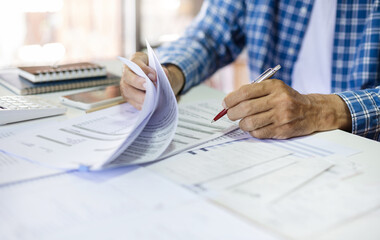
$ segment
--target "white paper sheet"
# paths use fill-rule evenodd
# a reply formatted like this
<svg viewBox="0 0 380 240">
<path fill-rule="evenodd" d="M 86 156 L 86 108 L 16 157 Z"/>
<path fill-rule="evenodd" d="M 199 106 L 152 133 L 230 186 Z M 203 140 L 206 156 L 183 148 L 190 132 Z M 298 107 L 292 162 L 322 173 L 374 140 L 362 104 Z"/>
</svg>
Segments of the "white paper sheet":
<svg viewBox="0 0 380 240">
<path fill-rule="evenodd" d="M 216 147 L 209 150 L 205 149 L 194 152 L 185 153 L 169 158 L 164 161 L 156 163 L 148 167 L 150 169 L 180 184 L 200 186 L 207 183 L 248 169 L 261 164 L 289 155 L 290 153 L 281 149 L 272 146 L 272 145 L 253 140 L 242 141 Z"/>
<path fill-rule="evenodd" d="M 311 180 L 321 174 L 332 166 L 332 163 L 320 158 L 311 158 L 309 159 L 299 159 L 294 163 L 264 176 L 246 181 L 242 181 L 229 188 L 227 191 L 234 195 L 243 195 L 250 198 L 254 201 L 262 203 L 272 203 L 276 201 L 279 201 Z"/>
<path fill-rule="evenodd" d="M 379 186 L 363 186 L 351 184 L 339 181 L 334 181 L 327 184 L 315 186 L 306 186 L 297 190 L 288 196 L 272 204 L 260 204 L 260 202 L 252 201 L 252 198 L 243 195 L 239 195 L 224 194 L 219 196 L 217 202 L 234 210 L 250 218 L 254 221 L 263 224 L 280 233 L 295 239 L 312 239 L 340 225 L 353 220 L 370 212 L 380 207 L 380 195 Z"/>
<path fill-rule="evenodd" d="M 44 177 L 58 174 L 62 172 L 58 170 L 42 167 L 36 164 L 30 163 L 30 162 L 15 158 L 1 152 L 0 153 L 0 186 L 6 184 L 29 180 L 31 179 Z"/>
<path fill-rule="evenodd" d="M 176 99 L 166 75 L 152 49 L 147 42 L 149 61 L 150 67 L 156 70 L 157 76 L 157 97 L 153 114 L 139 135 L 129 147 L 124 151 L 117 152 L 117 164 L 125 164 L 132 163 L 136 164 L 143 163 L 157 159 L 165 150 L 173 139 L 177 124 L 178 124 L 178 111 Z M 126 59 L 120 58 L 128 67 L 132 62 Z"/>
<path fill-rule="evenodd" d="M 337 155 L 348 157 L 349 156 L 359 153 L 360 151 L 356 149 L 350 148 L 325 140 L 321 139 L 313 135 L 309 135 L 311 136 L 306 136 L 293 138 L 285 140 L 272 140 L 268 139 L 259 141 L 270 143 L 275 146 L 283 149 L 292 153 L 293 156 L 300 158 L 323 157 Z M 202 148 L 208 148 L 214 146 L 228 143 L 234 141 L 248 139 L 255 139 L 247 132 L 245 132 L 240 129 L 235 130 L 230 132 L 230 133 L 218 138 L 216 138 L 200 146 Z"/>
<path fill-rule="evenodd" d="M 4 151 L 42 165 L 67 169 L 76 169 L 80 166 L 101 166 L 103 162 L 111 158 L 115 152 L 125 142 L 139 123 L 139 120 L 143 121 L 132 106 L 128 104 L 123 104 L 117 106 L 85 115 L 81 117 L 58 123 L 54 123 L 47 127 L 35 129 L 18 134 L 0 142 L 0 148 Z M 125 121 L 130 118 L 130 122 Z"/>
<path fill-rule="evenodd" d="M 29 180 L 31 179 L 44 177 L 58 174 L 62 172 L 58 170 L 42 167 L 36 164 L 10 156 L 0 151 L 0 186 L 6 184 Z M 23 130 L 23 127 L 18 130 L 10 130 L 9 131 L 7 127 L 6 130 L 2 129 L 0 131 L 0 139 L 6 140 L 8 138 L 14 135 Z"/>
<path fill-rule="evenodd" d="M 101 172 L 66 174 L 38 181 L 29 182 L 0 188 L 0 239 L 42 239 L 148 239 L 203 239 L 207 240 L 234 239 L 257 239 L 270 240 L 275 238 L 259 229 L 254 227 L 222 210 L 204 201 L 190 192 L 144 169 L 128 167 L 110 170 Z"/>
<path fill-rule="evenodd" d="M 342 156 L 330 156 L 332 157 L 301 159 L 296 157 L 291 157 L 302 164 L 293 164 L 258 178 L 231 186 L 221 191 L 211 193 L 207 196 L 222 205 L 229 207 L 233 211 L 238 212 L 254 221 L 264 225 L 275 231 L 294 239 L 314 239 L 337 227 L 369 213 L 373 210 L 380 207 L 380 189 L 378 185 L 359 184 L 345 183 L 346 178 L 357 174 L 357 166 Z M 335 163 L 329 169 L 330 163 Z M 328 167 L 327 171 L 322 170 Z"/>
</svg>

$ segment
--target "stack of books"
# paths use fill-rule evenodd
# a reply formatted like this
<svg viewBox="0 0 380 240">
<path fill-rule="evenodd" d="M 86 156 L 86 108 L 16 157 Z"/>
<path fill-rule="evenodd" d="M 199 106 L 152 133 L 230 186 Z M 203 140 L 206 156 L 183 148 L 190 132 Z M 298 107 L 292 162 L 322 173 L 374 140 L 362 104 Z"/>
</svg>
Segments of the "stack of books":
<svg viewBox="0 0 380 240">
<path fill-rule="evenodd" d="M 6 71 L 0 72 L 0 83 L 12 91 L 20 95 L 28 95 L 59 91 L 104 85 L 118 84 L 121 77 L 108 73 L 105 67 L 92 63 L 84 62 L 82 63 L 78 63 L 55 66 L 20 67 L 15 71 Z"/>
</svg>

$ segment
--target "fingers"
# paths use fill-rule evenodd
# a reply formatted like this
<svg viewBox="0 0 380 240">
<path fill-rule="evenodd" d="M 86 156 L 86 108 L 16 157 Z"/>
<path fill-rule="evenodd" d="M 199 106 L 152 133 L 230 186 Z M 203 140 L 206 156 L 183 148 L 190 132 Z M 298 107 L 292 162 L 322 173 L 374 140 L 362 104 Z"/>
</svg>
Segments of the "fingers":
<svg viewBox="0 0 380 240">
<path fill-rule="evenodd" d="M 132 86 L 137 89 L 144 91 L 146 90 L 146 82 L 145 78 L 141 77 L 137 75 L 133 72 L 125 65 L 124 64 L 124 68 L 123 75 L 121 80 L 121 84 L 122 83 Z"/>
<path fill-rule="evenodd" d="M 126 83 L 125 81 L 121 80 L 120 85 L 121 93 L 124 99 L 129 103 L 136 108 L 136 109 L 141 110 L 144 101 L 145 95 L 145 91 L 143 91 L 134 87 L 133 86 Z"/>
<path fill-rule="evenodd" d="M 157 76 L 155 70 L 154 70 L 148 66 L 148 57 L 145 53 L 137 52 L 132 56 L 131 61 L 132 61 L 138 65 L 153 83 L 157 82 Z M 132 73 L 134 74 L 133 71 Z"/>
<path fill-rule="evenodd" d="M 138 65 L 153 83 L 157 83 L 157 77 L 156 73 L 153 69 L 148 66 L 148 56 L 144 53 L 136 53 L 132 56 L 131 61 L 132 61 Z M 144 78 L 137 75 L 132 71 L 125 65 L 124 66 L 122 80 L 123 81 L 137 89 L 144 90 L 146 89 L 145 83 L 145 79 Z"/>
<path fill-rule="evenodd" d="M 232 120 L 236 120 L 241 119 L 239 125 L 241 129 L 248 132 L 253 136 L 257 138 L 267 138 L 284 139 L 292 137 L 310 134 L 318 129 L 317 123 L 318 117 L 321 113 L 320 108 L 316 107 L 313 103 L 310 98 L 299 93 L 279 80 L 270 79 L 258 84 L 246 85 L 234 92 L 228 95 L 225 99 L 225 104 L 228 109 L 227 116 Z"/>
<path fill-rule="evenodd" d="M 122 78 L 120 82 L 121 92 L 125 100 L 138 109 L 141 109 L 144 101 L 145 96 L 146 84 L 146 79 L 137 75 L 125 65 L 124 65 Z M 141 53 L 137 52 L 132 56 L 131 60 L 138 65 L 153 83 L 157 83 L 157 77 L 156 73 L 153 69 L 148 66 L 148 57 L 145 53 Z"/>
<path fill-rule="evenodd" d="M 271 99 L 268 95 L 261 98 L 254 99 L 248 100 L 241 102 L 234 106 L 235 107 L 228 108 L 227 114 L 229 119 L 233 121 L 241 119 L 245 117 L 270 110 L 272 108 L 272 103 Z"/>
<path fill-rule="evenodd" d="M 292 122 L 292 123 L 285 124 L 280 126 L 276 126 L 275 124 L 271 124 L 266 126 L 249 132 L 251 136 L 261 139 L 287 139 L 298 136 L 307 135 L 313 132 L 309 131 L 305 133 L 303 129 L 299 127 L 297 123 Z"/>
<path fill-rule="evenodd" d="M 273 110 L 271 110 L 254 115 L 250 115 L 246 117 L 243 118 L 239 123 L 239 127 L 244 131 L 250 132 L 264 127 L 272 124 L 275 122 L 274 117 Z"/>
<path fill-rule="evenodd" d="M 267 80 L 260 83 L 251 84 L 247 84 L 241 87 L 237 90 L 227 95 L 224 100 L 224 103 L 227 108 L 230 108 L 235 106 L 241 102 L 245 101 L 246 100 L 258 98 L 265 96 L 271 93 L 271 90 L 276 87 L 272 85 L 275 84 L 279 84 L 276 82 L 282 82 L 278 80 L 274 80 L 270 79 L 271 80 Z"/>
</svg>

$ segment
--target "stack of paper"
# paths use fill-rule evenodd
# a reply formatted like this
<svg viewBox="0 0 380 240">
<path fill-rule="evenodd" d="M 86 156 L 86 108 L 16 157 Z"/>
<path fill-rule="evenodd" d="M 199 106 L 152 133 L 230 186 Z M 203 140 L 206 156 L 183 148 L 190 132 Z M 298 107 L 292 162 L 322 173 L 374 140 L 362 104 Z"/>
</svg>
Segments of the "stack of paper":
<svg viewBox="0 0 380 240">
<path fill-rule="evenodd" d="M 0 188 L 0 239 L 40 239 L 128 239 L 151 240 L 177 239 L 188 240 L 200 239 L 209 240 L 232 239 L 246 240 L 253 239 L 272 240 L 276 239 L 266 232 L 254 227 L 223 210 L 203 200 L 196 195 L 180 187 L 145 169 L 133 167 L 125 167 L 99 172 L 84 172 L 59 175 L 41 180 L 22 183 Z"/>
<path fill-rule="evenodd" d="M 52 124 L 46 127 L 33 129 L 0 141 L 0 150 L 6 153 L 10 156 L 19 158 L 42 165 L 66 170 L 77 169 L 97 170 L 107 167 L 144 163 L 167 157 L 190 147 L 204 142 L 237 127 L 231 122 L 221 122 L 213 125 L 205 123 L 205 119 L 200 118 L 197 111 L 210 112 L 215 106 L 203 103 L 184 107 L 180 112 L 181 119 L 178 125 L 178 110 L 177 103 L 169 82 L 159 62 L 152 49 L 148 46 L 149 65 L 157 71 L 157 89 L 141 69 L 134 63 L 124 58 L 120 58 L 128 67 L 138 75 L 146 79 L 146 95 L 141 112 L 128 103 L 92 113 L 70 120 Z M 180 130 L 176 132 L 177 125 Z M 209 116 L 208 122 L 213 117 Z"/>
<path fill-rule="evenodd" d="M 377 186 L 350 185 L 345 182 L 346 178 L 358 174 L 360 168 L 345 158 L 359 152 L 354 149 L 349 149 L 337 144 L 322 140 L 314 136 L 304 137 L 287 140 L 258 140 L 251 137 L 246 133 L 237 130 L 196 148 L 189 152 L 180 154 L 175 157 L 148 166 L 149 169 L 208 198 L 209 199 L 278 233 L 294 239 L 309 239 L 319 236 L 327 231 L 380 207 L 380 193 Z"/>
</svg>

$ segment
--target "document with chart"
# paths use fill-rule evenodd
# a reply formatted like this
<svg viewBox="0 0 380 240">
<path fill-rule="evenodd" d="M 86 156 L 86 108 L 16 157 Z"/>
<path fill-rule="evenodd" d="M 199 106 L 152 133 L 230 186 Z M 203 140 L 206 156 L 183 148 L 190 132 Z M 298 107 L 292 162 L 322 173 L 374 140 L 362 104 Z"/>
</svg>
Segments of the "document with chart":
<svg viewBox="0 0 380 240">
<path fill-rule="evenodd" d="M 350 179 L 361 174 L 361 165 L 350 160 L 350 156 L 358 154 L 359 150 L 334 143 L 315 135 L 294 138 L 286 140 L 262 140 L 253 138 L 247 133 L 238 129 L 188 151 L 147 166 L 148 169 L 180 185 L 185 187 L 234 212 L 290 239 L 315 239 L 330 230 L 356 219 L 380 207 L 379 183 L 369 184 L 365 183 L 352 185 L 349 183 Z"/>
<path fill-rule="evenodd" d="M 183 107 L 178 115 L 177 103 L 169 82 L 159 62 L 152 49 L 148 45 L 149 66 L 156 70 L 158 79 L 156 87 L 138 66 L 129 60 L 121 58 L 119 59 L 138 75 L 145 78 L 147 83 L 145 100 L 141 111 L 137 110 L 131 105 L 127 103 L 85 115 L 68 121 L 60 122 L 18 134 L 0 142 L 0 150 L 13 157 L 22 158 L 28 161 L 37 163 L 45 166 L 63 169 L 73 169 L 96 170 L 111 166 L 112 167 L 124 165 L 145 163 L 165 157 L 206 141 L 215 136 L 221 135 L 230 128 L 237 128 L 232 122 L 226 120 L 218 124 L 210 124 L 211 115 L 217 111 L 212 104 L 202 103 Z"/>
</svg>

